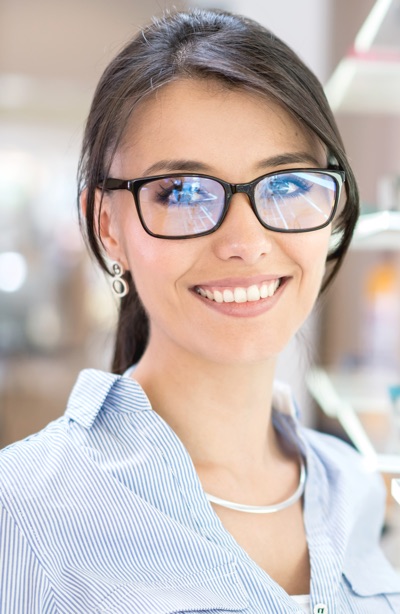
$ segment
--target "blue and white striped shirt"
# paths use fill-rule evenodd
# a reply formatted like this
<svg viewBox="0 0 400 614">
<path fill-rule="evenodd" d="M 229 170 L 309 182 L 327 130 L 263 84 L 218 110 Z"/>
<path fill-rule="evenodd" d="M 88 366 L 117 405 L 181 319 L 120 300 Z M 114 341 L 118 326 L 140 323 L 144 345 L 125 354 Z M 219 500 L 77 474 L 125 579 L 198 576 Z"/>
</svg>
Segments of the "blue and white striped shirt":
<svg viewBox="0 0 400 614">
<path fill-rule="evenodd" d="M 1 614 L 113 614 L 176 614 L 185 612 L 262 614 L 267 613 L 300 614 L 302 608 L 245 553 L 224 527 L 206 499 L 190 457 L 177 436 L 153 409 L 140 386 L 130 378 L 90 370 L 82 372 L 72 393 L 65 415 L 38 433 L 3 450 L 0 454 L 0 597 Z M 400 579 L 384 557 L 378 545 L 384 508 L 384 492 L 379 478 L 368 473 L 357 453 L 337 439 L 301 427 L 287 392 L 279 386 L 273 400 L 275 427 L 298 444 L 307 462 L 307 481 L 304 499 L 304 518 L 311 563 L 311 611 L 324 613 L 381 614 L 400 612 Z"/>
</svg>

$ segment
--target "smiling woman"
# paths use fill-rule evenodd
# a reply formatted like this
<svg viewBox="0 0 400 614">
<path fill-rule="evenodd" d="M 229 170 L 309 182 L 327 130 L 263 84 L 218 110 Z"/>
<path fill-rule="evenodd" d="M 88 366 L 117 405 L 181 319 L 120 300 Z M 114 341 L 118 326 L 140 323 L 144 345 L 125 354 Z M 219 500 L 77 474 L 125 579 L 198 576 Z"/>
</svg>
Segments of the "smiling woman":
<svg viewBox="0 0 400 614">
<path fill-rule="evenodd" d="M 195 11 L 171 14 L 149 26 L 127 45 L 106 70 L 97 89 L 87 122 L 80 168 L 80 200 L 82 223 L 89 245 L 101 265 L 112 274 L 114 291 L 122 298 L 112 374 L 89 370 L 80 375 L 64 416 L 35 436 L 7 448 L 0 456 L 3 567 L 0 586 L 3 612 L 241 612 L 390 613 L 400 609 L 400 581 L 378 548 L 385 499 L 379 478 L 367 471 L 357 453 L 340 441 L 302 427 L 289 391 L 274 379 L 276 358 L 307 318 L 320 292 L 337 271 L 351 239 L 358 211 L 357 186 L 320 84 L 289 48 L 253 21 L 221 11 Z"/>
<path fill-rule="evenodd" d="M 150 333 L 146 349 L 135 372 L 136 379 L 143 385 L 145 376 L 150 387 L 160 388 L 152 376 L 156 358 L 166 380 L 170 382 L 180 363 L 190 369 L 180 377 L 191 379 L 190 360 L 195 359 L 197 374 L 203 357 L 202 369 L 216 363 L 269 360 L 271 380 L 275 358 L 295 333 L 309 313 L 321 286 L 331 232 L 330 223 L 339 195 L 341 174 L 322 170 L 327 166 L 327 151 L 316 138 L 276 104 L 244 91 L 223 89 L 219 84 L 192 79 L 177 81 L 166 86 L 134 112 L 125 134 L 125 141 L 112 163 L 104 185 L 107 191 L 98 209 L 101 239 L 108 255 L 129 270 L 150 321 Z M 192 174 L 207 170 L 208 176 L 182 174 L 160 175 L 155 179 L 139 179 L 139 187 L 133 182 L 133 200 L 131 190 L 110 190 L 117 178 L 146 177 L 147 169 L 169 157 L 176 169 L 183 159 Z M 298 232 L 301 219 L 309 219 L 313 232 Z M 319 186 L 325 172 L 330 190 Z M 260 290 L 268 284 L 268 295 L 261 299 Z M 266 185 L 277 194 L 265 198 Z M 321 170 L 298 171 L 311 164 Z M 289 193 L 278 196 L 278 181 L 281 190 L 289 188 Z M 269 173 L 248 184 L 259 172 Z M 218 149 L 224 141 L 224 156 Z M 280 309 L 271 309 L 279 299 Z M 173 182 L 174 191 L 164 189 Z M 234 185 L 225 182 L 236 180 L 241 183 Z M 273 283 L 276 291 L 269 297 Z M 323 205 L 329 215 L 320 212 Z M 196 188 L 188 190 L 188 183 Z"/>
</svg>

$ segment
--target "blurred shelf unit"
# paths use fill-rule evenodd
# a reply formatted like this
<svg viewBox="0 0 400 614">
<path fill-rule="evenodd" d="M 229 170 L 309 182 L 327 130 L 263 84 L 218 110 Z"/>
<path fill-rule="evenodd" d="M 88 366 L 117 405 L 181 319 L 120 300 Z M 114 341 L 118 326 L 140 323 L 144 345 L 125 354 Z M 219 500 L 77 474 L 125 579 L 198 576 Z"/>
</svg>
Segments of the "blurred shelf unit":
<svg viewBox="0 0 400 614">
<path fill-rule="evenodd" d="M 340 62 L 325 87 L 326 95 L 335 114 L 383 114 L 400 116 L 400 0 L 377 0 L 360 30 L 350 51 Z M 387 208 L 394 210 L 377 211 L 361 215 L 355 231 L 351 249 L 385 249 L 396 250 L 400 249 L 400 211 L 396 210 L 400 207 L 400 190 L 398 190 L 397 197 Z"/>
<path fill-rule="evenodd" d="M 359 53 L 353 49 L 339 64 L 325 88 L 326 93 L 332 109 L 336 113 L 383 113 L 396 115 L 400 113 L 400 52 L 392 53 L 377 52 Z"/>
<path fill-rule="evenodd" d="M 389 474 L 400 474 L 400 421 L 396 424 L 389 394 L 385 392 L 391 384 L 398 383 L 397 374 L 389 372 L 372 369 L 355 368 L 346 370 L 340 369 L 333 369 L 313 368 L 307 376 L 307 385 L 311 394 L 321 408 L 328 417 L 338 420 L 348 437 L 363 456 L 368 467 L 372 470 L 376 470 Z"/>
<path fill-rule="evenodd" d="M 355 229 L 351 246 L 351 250 L 400 250 L 400 211 L 385 210 L 362 214 L 359 218 Z"/>
<path fill-rule="evenodd" d="M 307 385 L 311 394 L 326 415 L 338 421 L 350 440 L 363 456 L 367 466 L 387 474 L 400 475 L 400 416 L 396 415 L 389 393 L 390 387 L 400 385 L 400 375 L 396 370 L 378 369 L 371 367 L 356 366 L 336 368 L 332 367 L 311 369 L 307 379 Z M 339 64 L 325 87 L 326 95 L 335 114 L 383 114 L 400 116 L 400 0 L 377 0 L 357 36 L 352 48 Z M 396 251 L 400 249 L 400 215 L 398 197 L 387 206 L 389 210 L 375 211 L 361 215 L 357 224 L 351 246 L 352 250 Z M 392 484 L 392 496 L 400 503 L 400 480 L 396 479 Z"/>
<path fill-rule="evenodd" d="M 336 113 L 373 113 L 400 114 L 400 0 L 377 0 L 356 38 L 354 45 L 347 55 L 342 59 L 326 85 L 325 90 L 332 109 Z"/>
</svg>

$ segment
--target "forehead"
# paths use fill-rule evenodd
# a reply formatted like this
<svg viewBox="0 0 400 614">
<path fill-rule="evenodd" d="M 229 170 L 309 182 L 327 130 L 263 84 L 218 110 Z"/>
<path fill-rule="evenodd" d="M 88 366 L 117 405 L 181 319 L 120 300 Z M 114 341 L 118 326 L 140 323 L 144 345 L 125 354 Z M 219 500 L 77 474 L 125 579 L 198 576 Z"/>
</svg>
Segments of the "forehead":
<svg viewBox="0 0 400 614">
<path fill-rule="evenodd" d="M 176 81 L 165 86 L 143 101 L 135 108 L 128 123 L 118 154 L 120 162 L 124 160 L 139 173 L 158 160 L 174 158 L 196 160 L 209 164 L 210 168 L 231 168 L 233 173 L 240 168 L 249 170 L 258 160 L 286 153 L 307 152 L 321 158 L 321 165 L 326 157 L 324 148 L 316 136 L 287 110 L 268 97 L 241 89 L 227 87 L 217 81 L 188 79 Z"/>
</svg>

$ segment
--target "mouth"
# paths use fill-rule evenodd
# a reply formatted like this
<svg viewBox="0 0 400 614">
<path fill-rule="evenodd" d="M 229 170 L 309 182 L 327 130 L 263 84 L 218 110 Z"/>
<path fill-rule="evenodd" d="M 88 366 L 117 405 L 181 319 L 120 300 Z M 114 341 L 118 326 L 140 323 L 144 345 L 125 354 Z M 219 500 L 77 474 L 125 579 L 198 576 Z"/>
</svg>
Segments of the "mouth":
<svg viewBox="0 0 400 614">
<path fill-rule="evenodd" d="M 221 287 L 215 288 L 211 287 L 195 286 L 194 291 L 204 298 L 217 303 L 253 303 L 272 297 L 287 279 L 282 277 L 276 279 L 263 282 L 259 284 L 254 284 L 248 287 L 238 286 L 240 287 Z"/>
</svg>

